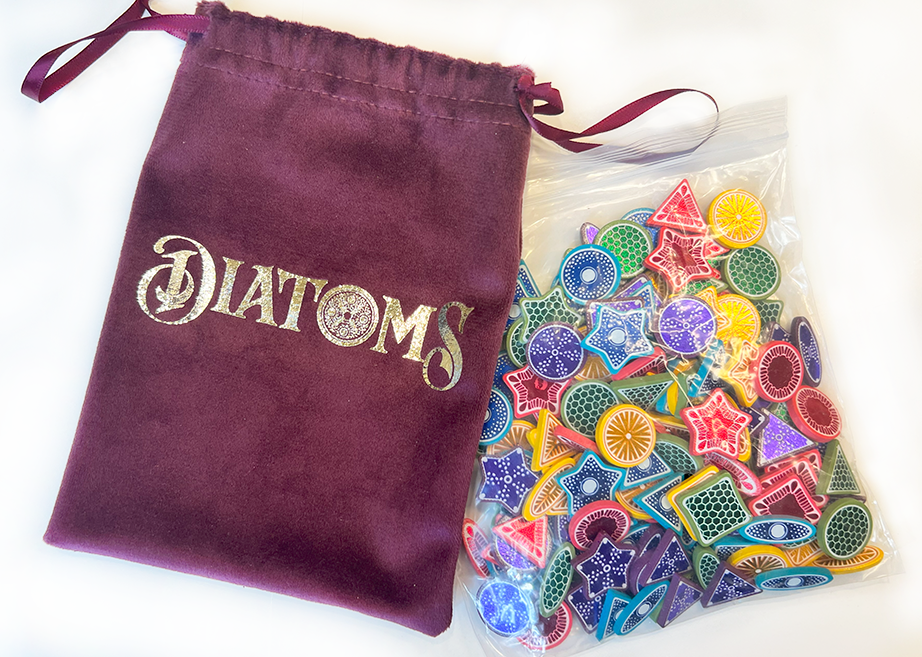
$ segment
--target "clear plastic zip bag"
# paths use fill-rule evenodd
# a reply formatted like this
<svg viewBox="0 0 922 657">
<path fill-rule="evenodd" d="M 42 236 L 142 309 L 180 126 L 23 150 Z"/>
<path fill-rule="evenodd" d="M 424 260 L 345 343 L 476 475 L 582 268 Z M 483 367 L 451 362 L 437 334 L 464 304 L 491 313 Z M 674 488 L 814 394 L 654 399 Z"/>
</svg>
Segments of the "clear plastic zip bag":
<svg viewBox="0 0 922 657">
<path fill-rule="evenodd" d="M 782 99 L 733 109 L 681 130 L 642 136 L 626 147 L 604 146 L 575 156 L 543 143 L 533 143 L 524 203 L 522 268 L 498 364 L 469 499 L 458 579 L 487 654 L 577 654 L 629 633 L 644 634 L 721 609 L 899 573 L 899 556 L 873 496 L 857 469 L 847 425 L 806 276 L 786 168 L 785 104 Z"/>
</svg>

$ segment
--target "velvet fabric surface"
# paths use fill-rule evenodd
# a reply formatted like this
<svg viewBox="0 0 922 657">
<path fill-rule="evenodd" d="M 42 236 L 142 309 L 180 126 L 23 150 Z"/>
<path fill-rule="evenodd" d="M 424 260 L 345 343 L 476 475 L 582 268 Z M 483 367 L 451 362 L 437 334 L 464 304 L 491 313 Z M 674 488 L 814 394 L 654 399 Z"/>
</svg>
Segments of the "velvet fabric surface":
<svg viewBox="0 0 922 657">
<path fill-rule="evenodd" d="M 464 506 L 499 346 L 512 296 L 520 252 L 521 202 L 530 133 L 513 91 L 522 69 L 480 64 L 229 10 L 220 3 L 204 3 L 197 11 L 212 16 L 207 34 L 190 38 L 140 179 L 77 432 L 45 541 L 53 545 L 126 559 L 350 608 L 436 636 L 450 624 L 453 573 L 459 549 Z"/>
</svg>

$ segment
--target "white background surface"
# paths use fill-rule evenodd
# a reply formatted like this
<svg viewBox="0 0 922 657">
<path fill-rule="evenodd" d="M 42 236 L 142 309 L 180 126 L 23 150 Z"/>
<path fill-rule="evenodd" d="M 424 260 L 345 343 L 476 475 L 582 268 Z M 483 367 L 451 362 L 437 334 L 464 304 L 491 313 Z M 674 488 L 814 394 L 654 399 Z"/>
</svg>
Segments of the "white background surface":
<svg viewBox="0 0 922 657">
<path fill-rule="evenodd" d="M 789 163 L 806 264 L 830 360 L 834 365 L 860 471 L 876 496 L 902 556 L 903 572 L 882 583 L 830 589 L 731 609 L 618 645 L 614 640 L 594 649 L 593 655 L 617 654 L 621 650 L 694 655 L 922 655 L 922 552 L 918 383 L 922 313 L 920 183 L 922 176 L 921 4 L 907 1 L 639 2 L 500 2 L 231 0 L 229 6 L 477 60 L 528 65 L 562 91 L 568 112 L 551 122 L 579 130 L 635 97 L 669 87 L 694 87 L 711 92 L 724 107 L 780 96 L 789 98 Z M 39 54 L 104 27 L 125 9 L 129 0 L 4 0 L 0 32 L 0 446 L 0 655 L 86 656 L 167 655 L 480 655 L 466 610 L 457 606 L 453 627 L 435 640 L 356 613 L 122 561 L 50 548 L 41 541 L 70 448 L 135 186 L 180 56 L 182 43 L 163 33 L 131 35 L 68 88 L 40 106 L 17 93 L 24 73 Z M 191 0 L 155 2 L 162 12 L 192 12 Z"/>
</svg>

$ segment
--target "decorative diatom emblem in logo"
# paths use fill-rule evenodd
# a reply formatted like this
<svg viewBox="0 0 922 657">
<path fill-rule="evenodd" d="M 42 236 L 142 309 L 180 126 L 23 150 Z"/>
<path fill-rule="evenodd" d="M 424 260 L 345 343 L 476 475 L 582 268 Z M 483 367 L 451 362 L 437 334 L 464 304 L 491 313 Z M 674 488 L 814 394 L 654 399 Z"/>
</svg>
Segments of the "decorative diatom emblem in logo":
<svg viewBox="0 0 922 657">
<path fill-rule="evenodd" d="M 366 341 L 375 331 L 378 321 L 378 309 L 374 299 L 368 292 L 359 287 L 351 285 L 341 285 L 331 289 L 321 298 L 317 310 L 318 326 L 326 338 L 335 344 L 346 347 L 358 345 Z"/>
</svg>

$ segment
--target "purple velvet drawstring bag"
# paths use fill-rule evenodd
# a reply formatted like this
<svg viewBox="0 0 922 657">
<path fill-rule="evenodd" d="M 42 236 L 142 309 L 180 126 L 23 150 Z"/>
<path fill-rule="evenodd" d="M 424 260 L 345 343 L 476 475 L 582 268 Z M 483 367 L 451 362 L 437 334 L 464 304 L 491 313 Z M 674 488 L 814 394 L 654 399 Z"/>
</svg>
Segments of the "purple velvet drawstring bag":
<svg viewBox="0 0 922 657">
<path fill-rule="evenodd" d="M 139 182 L 77 431 L 45 540 L 52 545 L 131 560 L 353 609 L 437 636 L 451 621 L 452 584 L 468 487 L 516 279 L 521 247 L 521 204 L 531 130 L 573 152 L 597 146 L 577 140 L 617 128 L 685 89 L 659 91 L 625 106 L 579 134 L 547 125 L 532 115 L 562 113 L 560 94 L 548 83 L 535 84 L 530 70 L 471 62 L 288 22 L 230 11 L 220 2 L 201 3 L 195 15 L 157 15 L 144 0 L 138 0 L 106 30 L 48 52 L 29 70 L 22 91 L 40 103 L 67 84 L 129 31 L 165 30 L 188 41 Z M 52 73 L 53 64 L 69 48 L 88 39 L 90 44 Z"/>
<path fill-rule="evenodd" d="M 208 28 L 191 34 L 140 178 L 77 432 L 45 540 L 52 545 L 127 559 L 358 610 L 434 636 L 448 628 L 466 495 L 519 263 L 522 191 L 531 129 L 514 90 L 525 69 L 479 64 L 288 22 L 230 11 L 221 3 L 203 3 L 196 11 Z M 99 37 L 93 45 L 104 51 L 118 39 Z"/>
</svg>

